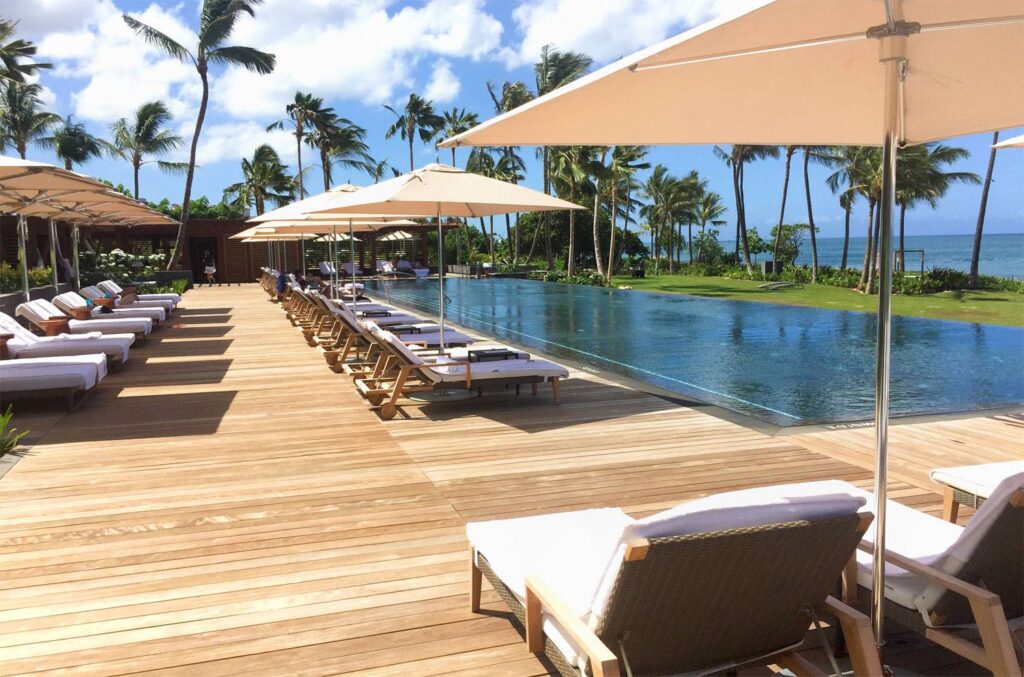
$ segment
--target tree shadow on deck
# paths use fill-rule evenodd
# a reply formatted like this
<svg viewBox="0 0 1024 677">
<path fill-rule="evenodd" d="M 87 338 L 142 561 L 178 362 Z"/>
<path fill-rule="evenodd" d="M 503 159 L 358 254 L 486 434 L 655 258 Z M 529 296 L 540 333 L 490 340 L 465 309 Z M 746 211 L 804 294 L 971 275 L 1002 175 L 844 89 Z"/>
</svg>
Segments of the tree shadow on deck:
<svg viewBox="0 0 1024 677">
<path fill-rule="evenodd" d="M 210 308 L 178 309 L 176 312 L 178 316 L 191 316 L 214 315 L 228 315 L 233 311 L 233 307 L 222 307 L 218 308 Z"/>
<path fill-rule="evenodd" d="M 143 365 L 131 365 L 117 374 L 116 383 L 118 387 L 142 387 L 173 386 L 221 383 L 234 360 L 227 358 L 216 358 L 183 362 L 169 362 L 147 363 Z"/>
<path fill-rule="evenodd" d="M 419 403 L 405 399 L 399 407 L 399 417 L 415 418 L 421 415 L 435 421 L 445 421 L 470 416 L 478 416 L 529 433 L 549 431 L 596 422 L 675 409 L 681 404 L 621 385 L 572 377 L 561 384 L 559 403 L 555 405 L 550 384 L 539 384 L 537 396 L 532 395 L 530 385 L 522 385 L 518 397 L 514 385 L 504 391 L 498 387 L 485 390 L 482 397 L 448 401 Z"/>
<path fill-rule="evenodd" d="M 214 338 L 224 336 L 234 328 L 233 325 L 221 326 L 199 325 L 194 326 L 188 325 L 176 326 L 166 333 L 161 332 L 152 337 L 155 339 L 182 339 L 205 338 Z"/>
<path fill-rule="evenodd" d="M 138 357 L 143 360 L 154 357 L 207 356 L 216 355 L 223 355 L 233 343 L 233 339 L 219 339 L 179 341 L 173 339 L 185 337 L 169 335 L 162 338 L 149 338 L 144 346 L 140 347 Z M 145 351 L 147 347 L 158 350 L 159 354 Z M 137 352 L 132 352 L 132 359 L 136 358 Z"/>
</svg>

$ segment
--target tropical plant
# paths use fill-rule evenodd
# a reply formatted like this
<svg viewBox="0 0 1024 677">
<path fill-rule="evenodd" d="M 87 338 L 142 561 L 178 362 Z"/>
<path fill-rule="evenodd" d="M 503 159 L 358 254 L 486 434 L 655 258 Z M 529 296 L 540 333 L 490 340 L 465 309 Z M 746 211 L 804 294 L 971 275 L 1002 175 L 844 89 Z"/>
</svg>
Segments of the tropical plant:
<svg viewBox="0 0 1024 677">
<path fill-rule="evenodd" d="M 390 166 L 386 159 L 370 164 L 367 168 L 367 172 L 374 180 L 374 184 L 379 183 L 389 172 L 395 177 L 402 175 L 400 171 Z"/>
<path fill-rule="evenodd" d="M 810 237 L 812 262 L 811 267 L 811 283 L 817 283 L 818 265 L 816 229 L 813 213 L 809 174 L 809 164 L 812 160 L 819 164 L 828 164 L 829 148 L 825 146 L 808 145 L 800 147 L 803 152 L 803 173 L 807 211 L 808 231 Z"/>
<path fill-rule="evenodd" d="M 11 425 L 13 417 L 13 405 L 9 404 L 4 414 L 0 415 L 0 457 L 14 451 L 22 438 L 26 436 L 29 432 L 28 430 L 20 431 Z"/>
<path fill-rule="evenodd" d="M 997 150 L 994 146 L 998 143 L 1000 131 L 996 130 L 993 135 L 988 164 L 983 184 L 974 240 L 972 250 L 972 257 L 969 275 L 971 288 L 977 285 L 979 267 L 981 243 L 983 232 L 990 186 L 992 182 L 992 178 Z"/>
<path fill-rule="evenodd" d="M 389 139 L 397 135 L 403 140 L 407 140 L 409 148 L 409 171 L 414 171 L 414 142 L 417 135 L 422 143 L 429 143 L 445 125 L 445 119 L 435 113 L 432 101 L 424 99 L 415 93 L 411 93 L 405 106 L 400 111 L 387 105 L 383 106 L 396 116 L 396 120 L 386 132 L 384 137 Z"/>
<path fill-rule="evenodd" d="M 551 178 L 558 192 L 570 202 L 577 203 L 585 195 L 595 189 L 589 178 L 597 172 L 595 165 L 594 149 L 590 147 L 572 146 L 553 148 Z M 573 276 L 575 272 L 575 210 L 569 210 L 568 254 L 566 263 L 568 276 Z"/>
<path fill-rule="evenodd" d="M 156 156 L 163 155 L 179 148 L 183 142 L 182 138 L 165 127 L 172 117 L 165 104 L 159 101 L 151 101 L 143 104 L 137 108 L 132 119 L 121 118 L 111 126 L 112 142 L 110 146 L 112 153 L 130 163 L 133 169 L 134 197 L 138 200 L 140 196 L 139 185 L 140 168 L 144 165 L 155 162 L 159 168 L 165 171 L 179 172 L 188 170 L 188 163 L 170 162 L 159 160 L 146 160 L 146 156 Z"/>
<path fill-rule="evenodd" d="M 497 171 L 497 164 L 491 149 L 483 147 L 477 147 L 472 150 L 467 161 L 466 171 L 494 178 Z M 493 226 L 493 217 L 491 217 L 490 226 L 490 233 L 487 237 L 491 264 L 496 264 L 496 253 Z M 488 231 L 483 216 L 479 217 L 480 230 L 486 237 Z M 467 242 L 467 252 L 469 245 L 468 220 L 463 223 L 467 230 L 466 234 Z"/>
<path fill-rule="evenodd" d="M 335 165 L 358 170 L 374 175 L 377 165 L 376 161 L 369 155 L 369 147 L 365 142 L 366 130 L 348 119 L 338 117 L 328 108 L 328 113 L 320 115 L 314 122 L 313 130 L 306 135 L 306 144 L 318 150 L 324 182 L 324 191 L 329 190 L 332 184 L 333 169 Z"/>
<path fill-rule="evenodd" d="M 495 113 L 499 115 L 510 111 L 531 100 L 533 95 L 526 84 L 521 81 L 503 83 L 500 94 L 493 82 L 487 81 L 487 89 L 495 109 Z M 506 146 L 501 149 L 498 164 L 499 178 L 515 183 L 521 181 L 525 176 L 526 169 L 524 160 L 518 153 L 518 148 L 513 146 Z M 511 251 L 511 265 L 517 265 L 520 253 L 520 230 L 517 225 L 513 240 L 511 228 L 511 214 L 505 213 L 506 233 Z M 454 158 L 454 146 L 452 150 Z"/>
<path fill-rule="evenodd" d="M 658 163 L 653 169 L 642 189 L 643 194 L 650 202 L 641 208 L 641 215 L 647 220 L 651 238 L 651 253 L 654 258 L 654 275 L 658 274 L 660 260 L 665 234 L 674 210 L 677 193 L 678 180 L 669 174 L 668 168 Z"/>
<path fill-rule="evenodd" d="M 286 113 L 293 124 L 294 128 L 293 134 L 296 140 L 297 163 L 298 171 L 296 176 L 298 183 L 300 196 L 305 195 L 303 182 L 302 145 L 306 137 L 307 129 L 315 129 L 318 125 L 328 129 L 330 118 L 334 116 L 333 108 L 324 108 L 322 98 L 316 97 L 309 93 L 304 93 L 296 91 L 293 102 L 286 105 Z M 285 128 L 286 120 L 280 120 L 267 126 L 267 131 Z M 329 169 L 324 168 L 325 176 L 325 190 L 327 189 Z"/>
<path fill-rule="evenodd" d="M 26 159 L 27 148 L 30 142 L 37 141 L 49 129 L 63 121 L 58 114 L 43 110 L 40 95 L 43 89 L 37 84 L 23 84 L 9 79 L 2 87 L 0 94 L 0 150 L 11 144 L 22 159 Z"/>
<path fill-rule="evenodd" d="M 264 144 L 255 149 L 252 159 L 242 159 L 241 166 L 243 180 L 224 188 L 224 202 L 230 202 L 237 207 L 254 206 L 257 215 L 263 215 L 268 199 L 279 205 L 284 204 L 292 200 L 294 185 L 286 166 L 282 163 L 278 154 L 271 146 Z"/>
<path fill-rule="evenodd" d="M 226 45 L 239 19 L 244 14 L 255 16 L 255 7 L 264 0 L 203 0 L 200 12 L 197 46 L 191 51 L 164 33 L 128 15 L 123 15 L 124 22 L 146 41 L 183 62 L 191 62 L 197 70 L 202 86 L 202 93 L 191 144 L 185 183 L 182 214 L 174 249 L 168 264 L 168 270 L 178 265 L 183 249 L 191 202 L 191 195 L 198 144 L 206 114 L 209 100 L 209 65 L 240 66 L 249 71 L 261 74 L 268 74 L 274 70 L 275 56 L 247 46 Z"/>
<path fill-rule="evenodd" d="M 620 189 L 625 188 L 626 202 L 624 225 L 628 228 L 629 212 L 632 206 L 630 202 L 632 185 L 630 180 L 637 171 L 650 168 L 650 163 L 642 161 L 647 153 L 647 148 L 640 146 L 620 146 L 613 148 L 607 169 L 610 191 L 610 216 L 611 220 L 608 252 L 607 277 L 610 285 L 618 259 L 615 240 L 618 209 L 618 200 Z"/>
<path fill-rule="evenodd" d="M 695 206 L 695 213 L 697 224 L 700 228 L 700 233 L 698 242 L 697 261 L 707 261 L 709 252 L 705 247 L 706 240 L 705 235 L 707 225 L 716 221 L 726 213 L 727 209 L 723 203 L 720 195 L 712 191 L 704 191 L 699 197 Z M 717 231 L 715 231 L 714 241 L 717 245 Z M 722 250 L 719 244 L 717 251 Z"/>
<path fill-rule="evenodd" d="M 745 203 L 744 192 L 744 174 L 745 166 L 751 162 L 768 158 L 777 158 L 779 154 L 779 147 L 769 145 L 741 145 L 737 144 L 732 146 L 728 152 L 716 145 L 714 151 L 716 156 L 723 161 L 731 168 L 737 216 L 737 251 L 742 244 L 744 263 L 749 275 L 754 275 L 746 233 Z"/>
<path fill-rule="evenodd" d="M 791 145 L 784 146 L 785 161 L 784 166 L 784 176 L 779 219 L 778 224 L 775 230 L 778 234 L 774 241 L 773 254 L 773 261 L 779 260 L 780 237 L 782 232 L 782 226 L 784 222 L 787 200 L 792 158 L 798 147 Z"/>
<path fill-rule="evenodd" d="M 551 45 L 545 45 L 541 50 L 539 61 L 534 66 L 536 89 L 536 96 L 543 96 L 585 75 L 593 64 L 593 59 L 584 53 L 558 50 Z M 543 146 L 537 151 L 542 160 L 543 182 L 544 192 L 550 194 L 552 182 L 551 147 Z M 547 267 L 551 269 L 553 265 L 553 257 L 549 219 L 546 212 L 543 220 Z"/>
<path fill-rule="evenodd" d="M 464 108 L 453 108 L 442 113 L 443 123 L 441 133 L 446 139 L 464 132 L 479 124 L 479 119 L 476 113 L 467 112 Z M 456 166 L 456 146 L 451 147 L 452 167 Z"/>
<path fill-rule="evenodd" d="M 7 82 L 25 83 L 25 76 L 35 76 L 38 70 L 52 68 L 52 64 L 29 61 L 35 56 L 38 47 L 30 41 L 14 37 L 18 22 L 6 19 L 0 19 L 0 84 Z"/>
<path fill-rule="evenodd" d="M 839 194 L 840 207 L 844 210 L 844 241 L 840 269 L 845 271 L 847 264 L 850 235 L 850 221 L 853 207 L 856 197 L 860 193 L 855 189 L 868 148 L 860 146 L 835 146 L 823 155 L 823 163 L 835 170 L 826 180 L 827 185 L 834 194 Z"/>
<path fill-rule="evenodd" d="M 75 164 L 82 164 L 93 158 L 100 157 L 107 146 L 105 142 L 99 139 L 88 132 L 83 124 L 74 122 L 70 115 L 63 120 L 62 126 L 54 130 L 51 136 L 37 139 L 39 145 L 53 150 L 58 158 L 62 160 L 67 170 L 72 170 Z"/>
</svg>

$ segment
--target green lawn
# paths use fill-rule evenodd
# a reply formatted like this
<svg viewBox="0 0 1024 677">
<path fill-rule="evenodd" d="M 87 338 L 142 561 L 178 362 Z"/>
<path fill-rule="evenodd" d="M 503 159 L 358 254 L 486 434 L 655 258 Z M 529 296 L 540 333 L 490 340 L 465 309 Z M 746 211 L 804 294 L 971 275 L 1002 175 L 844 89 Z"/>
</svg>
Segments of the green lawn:
<svg viewBox="0 0 1024 677">
<path fill-rule="evenodd" d="M 639 290 L 686 294 L 697 296 L 870 312 L 877 311 L 877 296 L 865 296 L 853 290 L 808 284 L 801 287 L 773 290 L 758 289 L 762 282 L 714 277 L 671 275 L 661 275 L 642 279 L 633 279 L 626 276 L 614 277 L 615 286 L 624 285 Z M 990 291 L 958 291 L 919 296 L 894 296 L 893 313 L 897 315 L 1018 326 L 1024 326 L 1024 294 Z"/>
</svg>

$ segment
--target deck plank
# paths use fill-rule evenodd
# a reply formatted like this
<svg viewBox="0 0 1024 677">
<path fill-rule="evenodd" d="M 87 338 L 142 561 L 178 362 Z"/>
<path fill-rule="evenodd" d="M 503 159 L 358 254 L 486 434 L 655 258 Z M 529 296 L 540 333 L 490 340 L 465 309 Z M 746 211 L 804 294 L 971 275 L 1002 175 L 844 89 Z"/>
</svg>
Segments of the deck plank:
<svg viewBox="0 0 1024 677">
<path fill-rule="evenodd" d="M 19 415 L 18 426 L 32 429 L 29 450 L 0 482 L 0 674 L 70 670 L 97 675 L 151 672 L 214 674 L 479 674 L 518 676 L 547 674 L 547 665 L 530 656 L 506 614 L 473 615 L 467 612 L 464 523 L 470 520 L 614 505 L 640 516 L 709 493 L 776 483 L 840 477 L 867 488 L 871 485 L 870 430 L 770 436 L 620 385 L 597 375 L 574 372 L 555 407 L 548 392 L 404 406 L 400 418 L 384 423 L 366 407 L 346 378 L 330 372 L 258 288 L 250 285 L 189 291 L 173 324 L 160 330 L 73 415 L 30 406 Z M 941 506 L 925 474 L 934 465 L 1024 457 L 1022 422 L 1012 417 L 977 418 L 894 427 L 891 493 L 896 499 L 934 513 Z M 931 648 L 921 652 L 927 665 L 958 666 Z M 485 589 L 483 603 L 493 613 L 503 608 L 494 593 Z"/>
</svg>

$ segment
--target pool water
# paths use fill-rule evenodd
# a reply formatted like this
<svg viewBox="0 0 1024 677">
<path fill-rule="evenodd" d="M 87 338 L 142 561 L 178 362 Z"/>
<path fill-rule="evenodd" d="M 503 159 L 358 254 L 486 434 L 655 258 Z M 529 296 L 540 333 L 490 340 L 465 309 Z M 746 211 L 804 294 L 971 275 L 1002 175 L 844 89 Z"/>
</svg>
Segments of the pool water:
<svg viewBox="0 0 1024 677">
<path fill-rule="evenodd" d="M 609 373 L 624 375 L 675 393 L 746 414 L 776 425 L 849 422 L 873 418 L 876 321 L 873 314 L 508 279 L 446 279 L 447 317 L 454 322 L 500 340 L 506 340 Z M 901 317 L 893 317 L 891 411 L 895 415 L 959 412 L 1024 404 L 1024 328 Z M 436 315 L 438 307 L 437 281 L 369 283 L 367 287 L 403 306 Z"/>
</svg>

